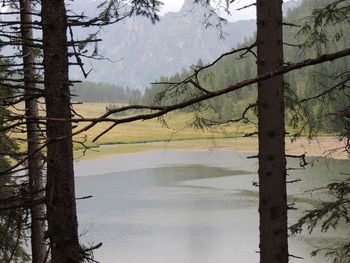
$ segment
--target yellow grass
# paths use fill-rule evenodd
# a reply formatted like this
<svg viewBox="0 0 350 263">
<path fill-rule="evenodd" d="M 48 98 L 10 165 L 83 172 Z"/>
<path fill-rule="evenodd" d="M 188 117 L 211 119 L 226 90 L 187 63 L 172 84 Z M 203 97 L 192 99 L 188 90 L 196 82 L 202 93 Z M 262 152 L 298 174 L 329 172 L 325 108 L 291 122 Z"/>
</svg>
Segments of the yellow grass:
<svg viewBox="0 0 350 263">
<path fill-rule="evenodd" d="M 195 151 L 219 151 L 226 150 L 245 151 L 254 152 L 256 148 L 256 140 L 252 138 L 246 140 L 242 138 L 236 139 L 229 139 L 219 138 L 217 139 L 206 139 L 184 140 L 164 142 L 140 143 L 124 144 L 110 145 L 107 147 L 100 147 L 91 149 L 84 153 L 84 150 L 75 150 L 75 156 L 76 160 L 81 160 L 102 159 L 111 157 L 115 155 L 124 154 L 147 152 L 157 150 L 172 150 Z"/>
<path fill-rule="evenodd" d="M 95 143 L 91 143 L 93 139 L 107 129 L 111 123 L 102 123 L 98 124 L 90 130 L 74 137 L 74 141 L 82 141 L 86 140 L 85 144 L 96 148 L 89 150 L 83 159 L 89 159 L 104 158 L 116 154 L 121 154 L 164 149 L 199 150 L 232 150 L 244 152 L 257 152 L 257 138 L 242 138 L 242 134 L 255 131 L 255 127 L 247 125 L 237 124 L 231 125 L 222 129 L 200 130 L 188 127 L 188 124 L 193 121 L 194 113 L 175 112 L 166 115 L 164 119 L 169 127 L 165 127 L 161 121 L 157 120 L 139 121 L 120 125 L 110 131 Z M 345 142 L 340 142 L 336 139 L 331 137 L 321 137 L 312 141 L 301 139 L 294 143 L 290 143 L 290 139 L 286 138 L 287 154 L 301 154 L 305 153 L 310 156 L 319 156 L 327 154 L 326 150 L 342 147 Z M 74 105 L 74 109 L 83 117 L 90 118 L 98 117 L 105 113 L 106 109 L 107 103 L 86 103 Z M 75 155 L 77 159 L 82 156 L 81 144 L 75 143 Z M 333 158 L 344 159 L 348 158 L 347 154 L 339 152 L 332 156 Z M 119 144 L 115 146 L 97 149 L 98 146 L 105 144 Z M 74 129 L 77 131 L 89 123 L 81 123 Z M 158 142 L 149 144 L 140 144 L 144 142 Z M 25 134 L 15 136 L 24 138 Z M 24 149 L 25 145 L 23 144 L 20 149 Z"/>
<path fill-rule="evenodd" d="M 232 126 L 223 130 L 220 129 L 202 130 L 187 127 L 190 122 L 193 121 L 193 114 L 189 113 L 175 112 L 167 115 L 164 118 L 168 127 L 164 126 L 163 122 L 157 119 L 144 121 L 139 121 L 120 125 L 109 132 L 97 141 L 97 144 L 133 143 L 142 142 L 167 141 L 172 140 L 194 139 L 213 138 L 219 138 L 237 136 L 238 134 L 242 134 L 242 131 L 247 132 L 251 131 L 252 127 L 242 125 L 240 126 Z M 83 116 L 88 118 L 97 117 L 105 113 L 106 104 L 100 103 L 86 103 L 84 104 L 75 106 L 75 110 Z M 87 138 L 87 144 L 92 146 L 92 140 L 109 127 L 112 123 L 100 123 L 87 132 L 79 136 L 80 140 L 83 137 Z M 76 129 L 82 128 L 87 123 L 81 123 Z"/>
</svg>

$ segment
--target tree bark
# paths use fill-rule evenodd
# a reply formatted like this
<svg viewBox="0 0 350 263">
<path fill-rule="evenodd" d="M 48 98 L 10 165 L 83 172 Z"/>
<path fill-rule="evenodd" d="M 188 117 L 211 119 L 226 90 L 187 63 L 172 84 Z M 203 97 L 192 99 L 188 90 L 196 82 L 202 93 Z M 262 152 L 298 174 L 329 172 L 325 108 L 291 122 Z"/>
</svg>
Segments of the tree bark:
<svg viewBox="0 0 350 263">
<path fill-rule="evenodd" d="M 281 75 L 258 83 L 259 157 L 259 202 L 260 224 L 260 263 L 284 263 L 288 262 L 287 206 L 285 144 L 284 109 L 284 82 L 283 75 Z M 258 76 L 283 66 L 282 2 L 282 0 L 257 0 L 257 56 Z"/>
<path fill-rule="evenodd" d="M 52 118 L 58 118 L 71 119 L 70 98 L 70 94 L 68 74 L 68 57 L 66 27 L 67 23 L 67 19 L 64 0 L 42 0 L 42 14 L 44 57 L 45 79 L 45 95 L 47 115 L 50 120 L 47 121 L 47 135 L 49 142 L 47 156 L 47 179 L 46 194 L 48 225 L 48 235 L 50 239 L 51 249 L 51 263 L 77 263 L 82 261 L 82 255 L 78 237 L 78 227 L 76 210 L 73 161 L 72 138 L 56 141 L 54 140 L 60 137 L 72 134 L 72 125 L 70 121 L 65 122 L 53 121 Z"/>
<path fill-rule="evenodd" d="M 38 110 L 38 104 L 35 96 L 37 95 L 32 88 L 35 88 L 34 79 L 35 81 L 36 72 L 33 64 L 35 61 L 34 49 L 30 46 L 34 43 L 30 40 L 33 39 L 33 34 L 31 26 L 32 18 L 30 13 L 32 10 L 30 0 L 20 0 L 20 18 L 22 23 L 21 26 L 21 36 L 23 39 L 23 43 L 22 47 L 24 83 L 25 87 L 27 88 L 24 95 L 25 99 L 26 116 L 35 118 L 39 117 Z M 40 128 L 38 123 L 34 121 L 28 121 L 26 126 L 27 130 L 28 166 L 29 183 L 30 187 L 31 197 L 32 201 L 44 199 L 44 187 L 42 171 L 43 159 L 40 149 L 40 134 L 39 130 Z M 45 243 L 45 239 L 44 235 L 45 231 L 45 207 L 42 203 L 37 205 L 31 206 L 31 237 L 32 259 L 32 263 L 43 263 L 45 259 L 47 249 Z"/>
</svg>

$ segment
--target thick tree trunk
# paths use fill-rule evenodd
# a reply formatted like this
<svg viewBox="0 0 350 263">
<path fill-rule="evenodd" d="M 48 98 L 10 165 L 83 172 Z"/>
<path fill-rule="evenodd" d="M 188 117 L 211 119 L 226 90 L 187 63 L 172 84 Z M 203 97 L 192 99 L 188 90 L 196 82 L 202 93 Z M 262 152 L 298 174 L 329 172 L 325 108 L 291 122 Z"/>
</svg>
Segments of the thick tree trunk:
<svg viewBox="0 0 350 263">
<path fill-rule="evenodd" d="M 264 81 L 258 83 L 258 108 L 259 130 L 259 185 L 260 241 L 260 263 L 288 263 L 287 220 L 286 177 L 285 142 L 284 113 L 284 99 L 283 95 L 284 87 L 283 75 Z M 257 63 L 259 76 L 282 66 L 283 66 L 282 4 L 282 0 L 257 0 L 257 40 L 258 58 Z"/>
<path fill-rule="evenodd" d="M 25 98 L 26 116 L 33 117 L 38 117 L 38 105 L 34 91 L 29 89 L 36 87 L 34 83 L 36 72 L 33 64 L 35 60 L 34 50 L 31 46 L 32 44 L 33 34 L 31 25 L 32 19 L 30 12 L 32 11 L 30 0 L 20 0 L 20 9 L 21 23 L 21 35 L 23 39 L 22 49 L 24 78 L 24 84 L 27 89 L 25 92 Z M 40 143 L 38 139 L 40 138 L 39 125 L 37 122 L 27 122 L 28 156 L 28 170 L 30 189 L 33 201 L 41 199 L 43 200 L 44 196 L 43 192 L 44 188 L 42 171 L 43 161 L 42 155 L 40 151 Z M 45 207 L 42 203 L 31 207 L 31 236 L 32 258 L 32 263 L 43 263 L 45 259 L 47 248 L 46 248 L 44 235 L 45 231 Z"/>
<path fill-rule="evenodd" d="M 56 141 L 54 140 L 60 137 L 72 134 L 72 127 L 71 122 L 67 122 L 47 120 L 47 138 L 52 142 L 48 145 L 47 160 L 47 181 L 46 194 L 48 221 L 48 234 L 50 239 L 52 263 L 76 263 L 81 262 L 81 251 L 78 238 L 78 227 L 76 209 L 73 164 L 72 138 Z M 45 78 L 45 91 L 47 118 L 60 118 L 71 119 L 70 100 L 70 95 L 68 75 L 68 63 L 66 26 L 67 20 L 64 0 L 42 0 L 42 13 L 44 56 Z"/>
</svg>

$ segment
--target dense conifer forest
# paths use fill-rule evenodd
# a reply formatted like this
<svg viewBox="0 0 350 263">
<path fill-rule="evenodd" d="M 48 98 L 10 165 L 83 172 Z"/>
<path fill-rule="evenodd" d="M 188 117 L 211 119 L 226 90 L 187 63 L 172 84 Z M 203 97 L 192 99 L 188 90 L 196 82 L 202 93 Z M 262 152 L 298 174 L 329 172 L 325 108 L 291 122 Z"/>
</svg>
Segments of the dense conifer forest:
<svg viewBox="0 0 350 263">
<path fill-rule="evenodd" d="M 328 92 L 334 84 L 334 77 L 339 72 L 345 72 L 350 62 L 350 57 L 345 57 L 335 62 L 295 71 L 285 76 L 286 86 L 285 96 L 287 109 L 287 124 L 292 127 L 302 126 L 305 122 L 309 123 L 307 130 L 302 130 L 304 134 L 313 134 L 320 130 L 326 133 L 344 131 L 344 121 L 331 115 L 347 107 L 350 96 L 349 91 L 346 85 L 339 85 L 333 89 L 340 92 Z M 312 57 L 318 54 L 342 49 L 350 45 L 350 38 L 346 37 L 350 34 L 350 27 L 349 23 L 336 24 L 328 28 L 326 34 L 327 38 L 317 44 L 317 49 L 309 47 L 312 41 L 318 41 L 305 35 L 311 28 L 307 17 L 314 9 L 324 5 L 330 1 L 323 0 L 321 1 L 304 1 L 302 5 L 287 14 L 286 22 L 295 25 L 285 27 L 284 37 L 285 47 L 285 58 L 286 64 L 301 60 L 306 57 Z M 255 55 L 249 54 L 238 63 L 235 56 L 228 56 L 199 76 L 205 84 L 204 89 L 213 90 L 217 88 L 223 88 L 243 80 L 256 76 Z M 247 105 L 256 103 L 256 87 L 250 87 L 210 100 L 211 105 L 207 107 L 207 116 L 213 119 L 222 121 L 239 118 Z M 168 88 L 163 85 L 152 85 L 146 89 L 140 102 L 145 105 L 157 103 L 160 98 L 170 105 L 183 101 L 185 97 L 192 96 L 193 89 L 184 89 L 181 95 L 177 92 L 174 96 L 161 98 L 161 93 Z M 190 69 L 169 77 L 161 76 L 158 82 L 179 82 L 192 74 L 193 70 Z M 255 39 L 251 39 L 240 46 L 248 46 L 253 43 Z M 198 61 L 197 65 L 192 65 L 193 69 L 204 66 L 202 62 Z M 325 96 L 315 99 L 308 99 L 326 92 Z M 256 115 L 252 106 L 251 117 Z"/>
<path fill-rule="evenodd" d="M 72 93 L 77 97 L 73 98 L 82 102 L 97 102 L 118 103 L 135 103 L 141 99 L 141 92 L 137 90 L 109 84 L 103 83 L 97 83 L 87 81 L 75 84 L 72 89 Z"/>
</svg>

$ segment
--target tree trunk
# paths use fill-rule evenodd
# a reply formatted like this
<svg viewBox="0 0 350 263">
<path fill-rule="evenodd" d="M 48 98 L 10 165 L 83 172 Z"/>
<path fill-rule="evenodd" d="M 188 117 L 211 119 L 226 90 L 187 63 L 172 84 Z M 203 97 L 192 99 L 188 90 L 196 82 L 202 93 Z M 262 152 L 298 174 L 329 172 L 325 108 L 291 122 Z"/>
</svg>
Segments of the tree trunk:
<svg viewBox="0 0 350 263">
<path fill-rule="evenodd" d="M 283 75 L 264 81 L 258 83 L 258 109 L 259 131 L 259 202 L 260 224 L 260 263 L 284 263 L 288 262 L 287 221 L 286 176 L 285 143 L 284 112 L 284 99 L 283 95 L 284 87 Z M 258 74 L 261 75 L 280 67 L 283 66 L 282 4 L 282 0 L 257 0 L 257 58 Z"/>
<path fill-rule="evenodd" d="M 48 221 L 48 235 L 50 239 L 52 263 L 78 263 L 82 260 L 78 237 L 78 227 L 76 209 L 73 164 L 72 138 L 56 141 L 57 138 L 72 134 L 72 126 L 70 121 L 61 121 L 47 120 L 47 135 L 49 142 L 47 155 L 47 181 L 46 194 Z M 44 56 L 45 80 L 45 93 L 47 116 L 49 118 L 60 118 L 71 119 L 70 100 L 70 95 L 68 75 L 68 66 L 67 41 L 66 30 L 67 20 L 64 0 L 42 0 L 42 13 Z"/>
<path fill-rule="evenodd" d="M 20 18 L 22 23 L 21 26 L 21 36 L 23 39 L 23 43 L 22 47 L 24 83 L 25 87 L 27 88 L 25 92 L 25 100 L 26 116 L 33 117 L 38 117 L 38 103 L 35 97 L 37 94 L 30 88 L 36 88 L 34 83 L 36 72 L 33 64 L 35 61 L 35 57 L 31 39 L 33 39 L 33 35 L 31 23 L 32 19 L 30 12 L 32 11 L 30 0 L 20 0 Z M 44 196 L 43 192 L 44 188 L 42 171 L 43 161 L 42 155 L 40 151 L 40 142 L 38 139 L 40 138 L 39 125 L 36 121 L 29 121 L 27 124 L 27 128 L 28 168 L 29 182 L 32 201 L 43 200 Z M 39 204 L 31 207 L 31 236 L 32 258 L 32 263 L 43 263 L 45 259 L 47 248 L 46 248 L 44 235 L 45 231 L 45 208 L 43 204 Z"/>
</svg>

